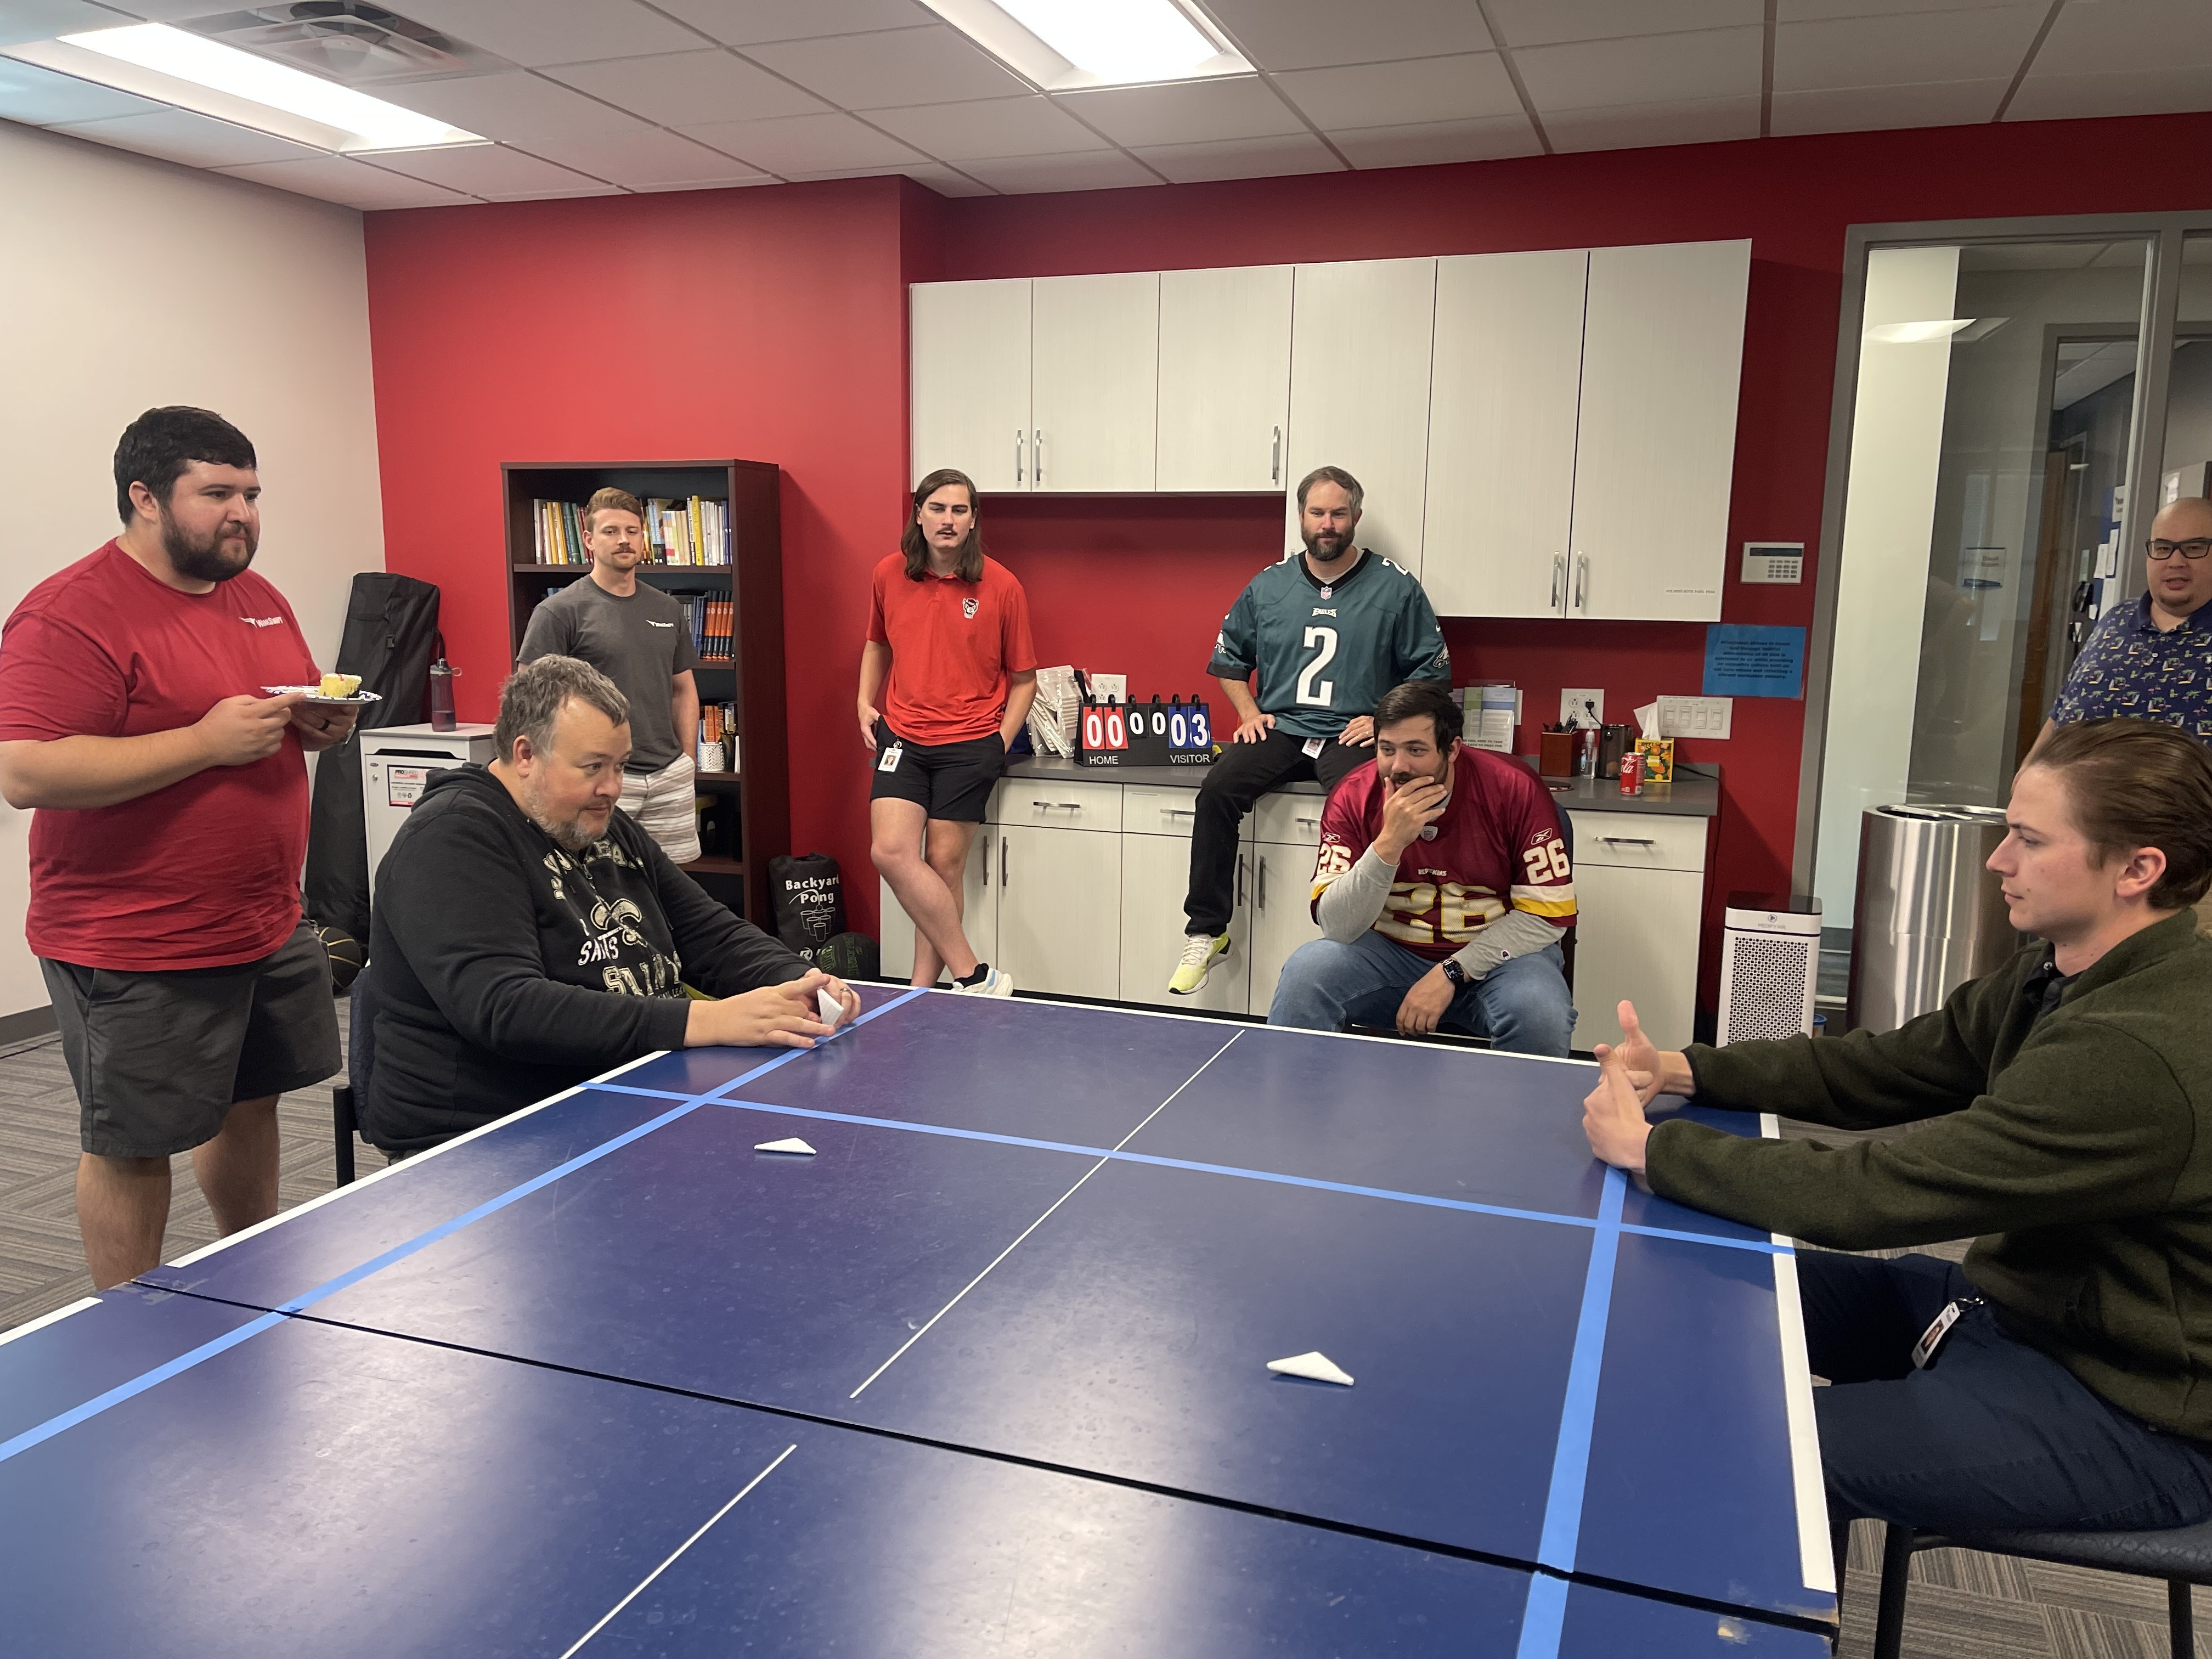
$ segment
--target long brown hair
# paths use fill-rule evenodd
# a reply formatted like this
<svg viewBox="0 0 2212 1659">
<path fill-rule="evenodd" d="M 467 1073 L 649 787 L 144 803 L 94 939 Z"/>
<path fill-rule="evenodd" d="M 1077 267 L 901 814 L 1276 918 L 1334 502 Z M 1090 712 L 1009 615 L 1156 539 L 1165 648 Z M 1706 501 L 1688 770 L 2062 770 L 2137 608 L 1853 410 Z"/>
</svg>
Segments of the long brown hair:
<svg viewBox="0 0 2212 1659">
<path fill-rule="evenodd" d="M 971 510 L 971 526 L 955 573 L 959 580 L 971 583 L 980 582 L 983 574 L 984 554 L 975 483 L 966 474 L 955 469 L 947 468 L 936 470 L 922 478 L 913 491 L 914 516 L 910 514 L 899 543 L 905 559 L 905 573 L 910 580 L 923 580 L 927 567 L 927 548 L 917 517 L 921 506 L 938 489 L 955 484 L 966 489 Z"/>
<path fill-rule="evenodd" d="M 2171 725 L 2118 717 L 2058 726 L 2036 745 L 2021 767 L 2045 766 L 2063 779 L 2076 825 L 2102 864 L 2140 847 L 2156 847 L 2166 855 L 2166 872 L 2147 896 L 2153 909 L 2179 909 L 2193 904 L 2212 887 L 2212 755 L 2197 738 Z"/>
</svg>

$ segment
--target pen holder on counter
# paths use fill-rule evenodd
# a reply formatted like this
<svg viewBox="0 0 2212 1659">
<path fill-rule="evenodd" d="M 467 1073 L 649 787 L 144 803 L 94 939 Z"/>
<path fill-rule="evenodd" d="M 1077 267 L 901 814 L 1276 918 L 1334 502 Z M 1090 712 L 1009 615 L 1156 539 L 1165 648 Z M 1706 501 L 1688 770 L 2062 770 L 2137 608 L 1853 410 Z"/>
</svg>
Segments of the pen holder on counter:
<svg viewBox="0 0 2212 1659">
<path fill-rule="evenodd" d="M 1572 731 L 1546 731 L 1540 733 L 1539 771 L 1542 777 L 1558 779 L 1571 778 L 1575 775 L 1576 735 Z"/>
</svg>

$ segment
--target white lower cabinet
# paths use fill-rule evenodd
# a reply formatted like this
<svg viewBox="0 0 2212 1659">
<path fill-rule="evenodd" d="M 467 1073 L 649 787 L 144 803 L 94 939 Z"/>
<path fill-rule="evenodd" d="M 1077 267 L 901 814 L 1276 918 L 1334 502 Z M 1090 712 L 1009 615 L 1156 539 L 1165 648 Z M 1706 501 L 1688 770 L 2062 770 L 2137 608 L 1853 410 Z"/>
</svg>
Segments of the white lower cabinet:
<svg viewBox="0 0 2212 1659">
<path fill-rule="evenodd" d="M 1705 819 L 1612 812 L 1571 813 L 1577 915 L 1575 1003 L 1579 1017 L 1571 1043 L 1580 1050 L 1620 1041 L 1617 1004 L 1625 999 L 1634 1003 L 1641 1027 L 1661 1049 L 1680 1049 L 1693 1039 L 1707 828 Z"/>
<path fill-rule="evenodd" d="M 1121 1000 L 1176 1009 L 1200 1009 L 1241 1012 L 1246 1011 L 1250 962 L 1248 948 L 1252 912 L 1249 905 L 1239 906 L 1231 922 L 1231 947 L 1228 957 L 1214 968 L 1202 990 L 1193 997 L 1172 997 L 1166 990 L 1185 937 L 1190 842 L 1188 836 L 1125 832 L 1121 838 Z M 1240 846 L 1237 884 L 1249 892 L 1250 850 Z M 1133 799 L 1125 808 L 1125 818 L 1137 811 Z M 1146 795 L 1164 795 L 1169 792 L 1148 788 Z M 1196 791 L 1178 792 L 1194 799 Z"/>
<path fill-rule="evenodd" d="M 1249 1012 L 1263 1017 L 1267 1014 L 1282 969 L 1291 954 L 1301 945 L 1322 934 L 1311 915 L 1310 894 L 1315 858 L 1314 847 L 1261 842 L 1249 847 L 1255 867 L 1251 924 Z"/>
<path fill-rule="evenodd" d="M 980 961 L 995 961 L 998 904 L 994 872 L 997 855 L 996 832 L 990 824 L 980 826 L 964 870 L 963 927 Z M 879 878 L 880 927 L 880 972 L 888 978 L 902 979 L 911 975 L 916 931 L 887 882 Z M 940 973 L 939 984 L 949 983 L 949 979 Z"/>
<path fill-rule="evenodd" d="M 1111 1000 L 1121 995 L 1121 836 L 1117 833 L 1016 824 L 996 825 L 999 886 L 998 964 L 1012 975 L 1016 988 Z"/>
</svg>

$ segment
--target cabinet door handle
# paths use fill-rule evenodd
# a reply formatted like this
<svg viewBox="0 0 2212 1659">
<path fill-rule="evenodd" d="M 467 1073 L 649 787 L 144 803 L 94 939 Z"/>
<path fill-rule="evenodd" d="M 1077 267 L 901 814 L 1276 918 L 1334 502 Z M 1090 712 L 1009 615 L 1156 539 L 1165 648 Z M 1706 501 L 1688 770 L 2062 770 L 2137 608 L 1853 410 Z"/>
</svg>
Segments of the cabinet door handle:
<svg viewBox="0 0 2212 1659">
<path fill-rule="evenodd" d="M 1006 887 L 1008 863 L 1006 838 L 1001 836 L 1000 842 L 1000 882 L 1002 890 Z"/>
<path fill-rule="evenodd" d="M 1565 572 L 1565 559 L 1564 554 L 1555 551 L 1553 556 L 1552 582 L 1548 608 L 1555 613 L 1562 611 L 1562 592 Z"/>
<path fill-rule="evenodd" d="M 1595 838 L 1603 844 L 1613 845 L 1634 845 L 1654 847 L 1657 845 L 1656 839 L 1646 837 L 1627 837 L 1602 836 Z"/>
<path fill-rule="evenodd" d="M 1271 453 L 1271 478 L 1277 484 L 1281 483 L 1281 428 L 1279 425 L 1273 428 L 1273 444 Z"/>
<path fill-rule="evenodd" d="M 1237 877 L 1236 902 L 1240 906 L 1246 902 L 1246 884 L 1247 860 L 1245 856 L 1240 853 L 1237 861 Z"/>
<path fill-rule="evenodd" d="M 981 868 L 982 884 L 987 889 L 991 882 L 990 837 L 987 835 L 981 838 Z"/>
<path fill-rule="evenodd" d="M 1032 429 L 1032 444 L 1034 454 L 1035 483 L 1041 487 L 1045 481 L 1043 456 L 1042 436 L 1041 429 Z"/>
<path fill-rule="evenodd" d="M 1589 562 L 1587 554 L 1577 553 L 1576 556 L 1576 574 L 1573 599 L 1574 609 L 1578 611 L 1586 611 L 1586 592 Z"/>
<path fill-rule="evenodd" d="M 1194 809 L 1170 809 L 1162 808 L 1163 817 L 1189 817 L 1194 819 L 1195 814 Z"/>
<path fill-rule="evenodd" d="M 1318 817 L 1300 816 L 1294 817 L 1294 823 L 1304 825 L 1311 825 L 1317 829 L 1320 821 Z"/>
<path fill-rule="evenodd" d="M 1266 884 L 1267 864 L 1264 855 L 1259 855 L 1257 860 L 1255 890 L 1255 909 L 1263 914 L 1267 907 Z"/>
<path fill-rule="evenodd" d="M 1033 799 L 1032 807 L 1048 810 L 1056 810 L 1064 809 L 1079 813 L 1082 809 L 1081 803 L 1062 803 Z"/>
<path fill-rule="evenodd" d="M 1014 443 L 1017 465 L 1017 482 L 1018 487 L 1024 480 L 1024 435 L 1022 430 L 1018 428 L 1015 435 Z"/>
</svg>

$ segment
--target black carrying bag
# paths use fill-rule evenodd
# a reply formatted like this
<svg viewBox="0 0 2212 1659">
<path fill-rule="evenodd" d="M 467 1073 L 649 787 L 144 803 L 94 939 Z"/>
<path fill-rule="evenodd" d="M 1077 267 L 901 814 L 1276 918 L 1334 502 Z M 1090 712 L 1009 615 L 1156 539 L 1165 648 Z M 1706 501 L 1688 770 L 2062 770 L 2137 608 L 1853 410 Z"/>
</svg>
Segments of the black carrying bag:
<svg viewBox="0 0 2212 1659">
<path fill-rule="evenodd" d="M 777 855 L 769 861 L 769 910 L 777 938 L 811 965 L 819 951 L 834 938 L 847 932 L 840 872 L 836 859 L 829 854 L 812 854 Z"/>
<path fill-rule="evenodd" d="M 382 699 L 362 708 L 356 732 L 421 723 L 428 718 L 428 670 L 437 648 L 441 590 L 434 585 L 393 573 L 368 572 L 355 576 L 335 671 L 362 675 L 362 686 Z M 359 744 L 351 741 L 321 753 L 316 767 L 303 896 L 307 916 L 366 942 L 370 933 L 369 887 Z"/>
</svg>

